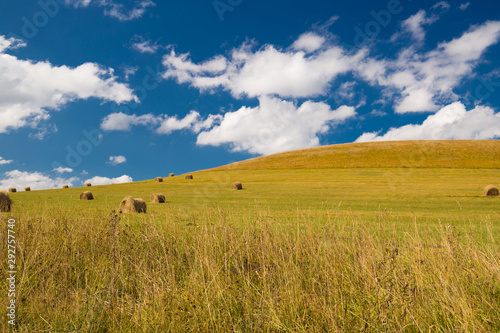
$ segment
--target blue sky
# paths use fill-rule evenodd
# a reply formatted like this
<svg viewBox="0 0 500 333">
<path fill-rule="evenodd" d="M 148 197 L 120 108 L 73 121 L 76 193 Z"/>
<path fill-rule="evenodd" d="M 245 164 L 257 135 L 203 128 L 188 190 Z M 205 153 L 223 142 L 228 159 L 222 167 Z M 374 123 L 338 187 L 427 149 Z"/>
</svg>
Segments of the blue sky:
<svg viewBox="0 0 500 333">
<path fill-rule="evenodd" d="M 500 3 L 493 1 L 426 1 L 396 0 L 368 2 L 364 1 L 284 1 L 212 0 L 192 2 L 147 0 L 20 0 L 0 2 L 0 189 L 30 186 L 34 189 L 58 188 L 65 184 L 80 186 L 87 181 L 104 184 L 141 180 L 209 168 L 261 155 L 328 144 L 383 140 L 453 139 L 497 139 L 500 135 Z"/>
</svg>

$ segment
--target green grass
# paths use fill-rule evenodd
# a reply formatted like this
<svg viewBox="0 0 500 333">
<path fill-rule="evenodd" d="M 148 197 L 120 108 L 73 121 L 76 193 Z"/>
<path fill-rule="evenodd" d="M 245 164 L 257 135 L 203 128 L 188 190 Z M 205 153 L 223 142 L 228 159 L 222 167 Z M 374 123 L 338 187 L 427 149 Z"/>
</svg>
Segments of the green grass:
<svg viewBox="0 0 500 333">
<path fill-rule="evenodd" d="M 489 183 L 500 185 L 498 163 L 499 146 L 496 141 L 443 141 L 361 144 L 322 147 L 264 157 L 210 170 L 193 173 L 195 180 L 184 180 L 183 176 L 166 178 L 163 184 L 151 180 L 127 184 L 90 187 L 96 199 L 88 202 L 77 200 L 83 188 L 13 193 L 14 206 L 11 214 L 0 214 L 0 220 L 13 215 L 18 221 L 18 260 L 21 266 L 18 299 L 19 332 L 261 332 L 442 331 L 500 331 L 500 198 L 483 197 L 482 188 Z M 151 193 L 164 193 L 168 204 L 148 204 L 148 213 L 113 217 L 111 210 L 117 210 L 123 196 L 143 197 L 148 203 Z M 230 183 L 242 181 L 244 191 L 230 191 Z M 6 290 L 5 273 L 2 274 L 2 290 Z M 0 297 L 2 307 L 7 299 L 4 292 Z M 6 233 L 2 233 L 2 243 L 6 245 Z M 7 330 L 5 319 L 0 328 Z"/>
</svg>

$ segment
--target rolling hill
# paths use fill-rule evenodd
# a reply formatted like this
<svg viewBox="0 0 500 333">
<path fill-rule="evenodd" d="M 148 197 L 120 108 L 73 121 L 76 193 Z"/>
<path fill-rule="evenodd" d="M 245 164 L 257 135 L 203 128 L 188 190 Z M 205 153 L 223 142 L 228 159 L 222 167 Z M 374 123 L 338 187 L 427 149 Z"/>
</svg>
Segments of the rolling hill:
<svg viewBox="0 0 500 333">
<path fill-rule="evenodd" d="M 216 170 L 272 169 L 312 169 L 335 168 L 385 168 L 392 167 L 435 168 L 500 168 L 500 141 L 492 140 L 437 140 L 435 141 L 402 141 L 355 143 L 324 146 L 281 153 L 256 158 L 216 168 Z"/>
</svg>

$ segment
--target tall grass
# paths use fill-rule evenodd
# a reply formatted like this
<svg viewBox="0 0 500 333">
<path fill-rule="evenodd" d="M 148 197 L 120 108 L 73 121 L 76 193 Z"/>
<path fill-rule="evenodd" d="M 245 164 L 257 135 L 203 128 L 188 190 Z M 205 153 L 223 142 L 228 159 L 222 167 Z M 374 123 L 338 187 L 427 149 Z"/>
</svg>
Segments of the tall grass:
<svg viewBox="0 0 500 333">
<path fill-rule="evenodd" d="M 492 222 L 485 217 L 477 221 L 478 227 L 470 230 L 440 223 L 420 225 L 418 220 L 403 221 L 407 230 L 394 232 L 397 221 L 387 213 L 379 212 L 376 222 L 368 222 L 355 214 L 343 214 L 332 208 L 319 213 L 299 209 L 292 215 L 271 211 L 263 207 L 252 210 L 224 210 L 216 206 L 196 213 L 172 209 L 165 213 L 119 217 L 107 210 L 73 213 L 59 208 L 40 215 L 21 213 L 17 216 L 19 273 L 18 290 L 18 332 L 329 332 L 379 331 L 396 332 L 500 331 L 500 264 L 499 237 L 492 232 Z M 6 290 L 5 268 L 2 272 L 2 290 Z M 1 331 L 8 331 L 5 318 L 0 323 Z M 6 244 L 6 233 L 2 231 L 2 243 Z M 7 296 L 1 294 L 3 307 Z"/>
</svg>

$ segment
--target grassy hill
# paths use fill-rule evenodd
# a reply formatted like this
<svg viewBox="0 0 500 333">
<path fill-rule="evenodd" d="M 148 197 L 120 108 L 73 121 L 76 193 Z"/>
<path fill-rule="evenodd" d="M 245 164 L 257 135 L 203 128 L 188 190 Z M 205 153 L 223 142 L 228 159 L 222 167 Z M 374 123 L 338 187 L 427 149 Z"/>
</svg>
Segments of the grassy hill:
<svg viewBox="0 0 500 333">
<path fill-rule="evenodd" d="M 307 169 L 330 168 L 377 168 L 400 167 L 429 168 L 500 168 L 500 141 L 492 140 L 437 140 L 435 141 L 404 141 L 356 143 L 317 147 L 308 149 L 298 150 L 260 157 L 220 167 L 218 170 L 265 169 Z"/>
<path fill-rule="evenodd" d="M 467 331 L 500 332 L 500 197 L 483 197 L 483 187 L 491 183 L 500 186 L 500 145 L 498 141 L 415 141 L 350 144 L 314 148 L 277 154 L 192 173 L 195 179 L 187 181 L 183 176 L 167 177 L 163 183 L 148 180 L 127 184 L 13 193 L 14 206 L 11 213 L 0 213 L 0 222 L 14 217 L 17 222 L 19 332 L 53 331 L 58 332 L 242 332 Z M 111 214 L 126 195 L 143 198 L 148 202 L 148 214 Z M 148 199 L 152 193 L 165 193 L 167 204 L 151 204 Z M 92 190 L 95 201 L 80 201 L 78 197 L 83 190 Z M 243 191 L 231 191 L 230 186 L 235 180 L 243 183 Z M 6 290 L 6 270 L 2 270 L 0 287 Z M 0 296 L 0 307 L 6 305 L 6 295 Z M 0 321 L 0 331 L 6 331 L 6 321 Z M 7 233 L 3 231 L 3 244 L 7 243 Z"/>
<path fill-rule="evenodd" d="M 166 177 L 164 183 L 157 183 L 151 180 L 89 188 L 97 199 L 91 202 L 78 201 L 79 194 L 85 189 L 79 188 L 14 193 L 11 197 L 20 204 L 14 207 L 41 213 L 54 206 L 64 209 L 92 209 L 117 210 L 120 200 L 127 195 L 143 198 L 148 201 L 151 194 L 160 192 L 167 196 L 168 205 L 150 205 L 149 210 L 154 213 L 164 213 L 176 208 L 183 211 L 197 212 L 214 205 L 234 209 L 251 209 L 255 204 L 288 214 L 292 207 L 323 212 L 326 207 L 339 206 L 341 212 L 356 212 L 373 220 L 373 211 L 386 208 L 401 217 L 416 214 L 423 219 L 441 219 L 447 221 L 457 219 L 467 219 L 467 214 L 491 214 L 498 216 L 497 202 L 493 200 L 484 200 L 482 190 L 488 184 L 500 185 L 500 141 L 411 141 L 399 142 L 362 143 L 328 146 L 288 152 L 248 160 L 209 170 L 194 172 L 194 180 L 185 180 L 184 176 Z M 236 181 L 243 182 L 244 190 L 236 192 L 229 190 L 231 183 Z"/>
</svg>

